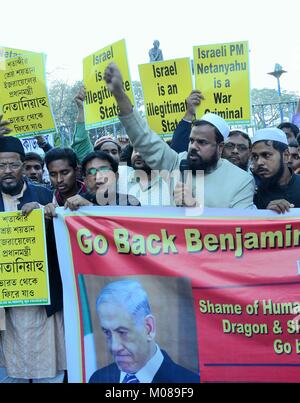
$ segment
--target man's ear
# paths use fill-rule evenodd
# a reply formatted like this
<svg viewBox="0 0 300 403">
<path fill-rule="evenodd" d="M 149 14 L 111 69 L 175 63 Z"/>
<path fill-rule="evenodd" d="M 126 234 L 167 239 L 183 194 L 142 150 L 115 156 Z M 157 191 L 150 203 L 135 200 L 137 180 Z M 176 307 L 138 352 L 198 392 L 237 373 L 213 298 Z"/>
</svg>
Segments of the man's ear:
<svg viewBox="0 0 300 403">
<path fill-rule="evenodd" d="M 156 323 L 155 319 L 153 315 L 147 315 L 144 319 L 144 323 L 147 335 L 147 337 L 148 341 L 152 341 L 155 337 L 156 333 Z"/>
<path fill-rule="evenodd" d="M 218 150 L 219 156 L 221 156 L 224 148 L 224 142 L 222 142 L 218 144 Z"/>
</svg>

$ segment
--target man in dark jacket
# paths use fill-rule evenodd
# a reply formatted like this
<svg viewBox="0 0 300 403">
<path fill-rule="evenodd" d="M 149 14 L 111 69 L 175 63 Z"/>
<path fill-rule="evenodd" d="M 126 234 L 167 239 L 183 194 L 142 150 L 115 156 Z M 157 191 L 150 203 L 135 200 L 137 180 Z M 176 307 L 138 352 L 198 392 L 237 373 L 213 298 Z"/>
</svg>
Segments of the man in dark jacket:
<svg viewBox="0 0 300 403">
<path fill-rule="evenodd" d="M 39 306 L 30 306 L 6 308 L 5 313 L 6 329 L 1 332 L 0 341 L 0 367 L 6 368 L 7 376 L 3 381 L 9 383 L 40 382 L 62 382 L 66 366 L 62 312 L 62 288 L 56 252 L 55 243 L 47 241 L 47 247 L 51 303 L 51 305 L 45 307 Z M 35 185 L 25 180 L 22 174 L 25 154 L 21 141 L 14 137 L 0 137 L 0 211 L 4 212 L 21 210 L 23 214 L 28 215 L 33 209 L 37 209 L 50 202 L 52 197 L 52 192 L 42 186 Z"/>
</svg>

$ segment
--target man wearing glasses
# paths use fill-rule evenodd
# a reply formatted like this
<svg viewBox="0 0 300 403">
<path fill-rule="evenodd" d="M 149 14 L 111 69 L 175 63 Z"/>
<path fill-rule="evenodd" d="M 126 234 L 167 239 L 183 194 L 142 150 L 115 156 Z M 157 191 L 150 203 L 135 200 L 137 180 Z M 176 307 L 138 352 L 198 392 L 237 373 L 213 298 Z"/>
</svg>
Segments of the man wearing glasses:
<svg viewBox="0 0 300 403">
<path fill-rule="evenodd" d="M 112 93 L 120 109 L 119 118 L 135 150 L 139 152 L 142 157 L 151 169 L 165 170 L 170 173 L 187 170 L 182 167 L 186 167 L 191 172 L 193 181 L 191 186 L 179 180 L 174 189 L 174 203 L 179 206 L 200 207 L 202 202 L 200 192 L 196 193 L 194 185 L 197 181 L 199 170 L 204 173 L 204 192 L 202 191 L 205 207 L 232 208 L 253 208 L 254 181 L 250 174 L 241 170 L 221 157 L 224 146 L 224 142 L 227 138 L 230 130 L 225 120 L 216 114 L 208 113 L 202 116 L 201 120 L 194 123 L 190 135 L 188 152 L 178 153 L 170 148 L 159 136 L 150 129 L 148 125 L 132 107 L 130 100 L 122 87 L 123 78 L 116 64 L 110 63 L 105 70 L 104 77 L 107 87 Z M 182 160 L 186 160 L 186 164 L 182 165 Z"/>
<path fill-rule="evenodd" d="M 247 133 L 239 130 L 235 130 L 230 132 L 228 137 L 225 142 L 222 157 L 245 171 L 248 171 L 249 160 L 251 152 L 251 140 Z"/>
</svg>

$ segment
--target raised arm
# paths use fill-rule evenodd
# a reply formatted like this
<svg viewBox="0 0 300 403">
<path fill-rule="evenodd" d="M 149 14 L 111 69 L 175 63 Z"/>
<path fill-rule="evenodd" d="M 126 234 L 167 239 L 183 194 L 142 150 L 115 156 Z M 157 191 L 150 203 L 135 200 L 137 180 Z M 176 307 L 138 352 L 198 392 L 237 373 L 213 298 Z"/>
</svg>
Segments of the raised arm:
<svg viewBox="0 0 300 403">
<path fill-rule="evenodd" d="M 38 146 L 46 153 L 47 152 L 53 148 L 50 143 L 45 140 L 44 136 L 40 135 L 35 137 L 37 141 Z"/>
<path fill-rule="evenodd" d="M 119 107 L 121 116 L 126 116 L 132 113 L 133 109 L 129 98 L 125 92 L 123 88 L 123 79 L 120 71 L 115 63 L 110 63 L 105 70 L 104 75 L 104 79 L 106 83 L 108 90 L 111 91 Z"/>
<path fill-rule="evenodd" d="M 179 166 L 179 158 L 177 153 L 173 150 L 155 133 L 150 130 L 145 120 L 141 118 L 138 112 L 133 110 L 130 100 L 123 89 L 123 80 L 120 72 L 118 68 L 115 64 L 111 63 L 105 70 L 104 78 L 107 84 L 108 89 L 110 90 L 115 98 L 120 110 L 119 118 L 124 127 L 135 150 L 139 152 L 148 165 L 153 169 L 162 169 L 171 170 Z"/>
<path fill-rule="evenodd" d="M 82 161 L 87 154 L 93 151 L 93 147 L 88 133 L 85 129 L 84 120 L 84 111 L 83 104 L 86 94 L 84 87 L 82 87 L 79 91 L 77 95 L 75 96 L 74 101 L 77 107 L 78 112 L 75 130 L 71 147 L 76 154 L 79 160 Z"/>
<path fill-rule="evenodd" d="M 174 132 L 171 144 L 171 148 L 178 153 L 188 151 L 189 139 L 192 123 L 193 120 L 195 119 L 196 107 L 200 105 L 201 102 L 204 98 L 201 92 L 197 90 L 193 90 L 189 96 L 186 100 L 187 106 L 187 110 L 183 118 L 179 123 Z"/>
</svg>

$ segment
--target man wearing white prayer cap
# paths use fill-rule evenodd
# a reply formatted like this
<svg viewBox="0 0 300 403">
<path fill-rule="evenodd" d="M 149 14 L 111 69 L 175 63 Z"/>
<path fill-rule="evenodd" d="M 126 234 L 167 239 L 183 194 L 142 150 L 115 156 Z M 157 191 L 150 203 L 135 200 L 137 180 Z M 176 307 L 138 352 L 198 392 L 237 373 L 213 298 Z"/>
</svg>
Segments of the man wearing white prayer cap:
<svg viewBox="0 0 300 403">
<path fill-rule="evenodd" d="M 289 158 L 288 143 L 286 135 L 281 129 L 275 128 L 265 128 L 257 131 L 254 136 L 252 142 L 253 143 L 251 156 L 253 173 L 258 179 L 258 186 L 254 201 L 258 209 L 269 209 L 280 213 L 284 213 L 288 211 L 293 207 L 300 207 L 300 176 L 294 174 L 288 166 Z"/>
<path fill-rule="evenodd" d="M 171 174 L 175 170 L 179 173 L 178 179 L 183 171 L 188 170 L 192 171 L 194 180 L 192 186 L 178 181 L 174 191 L 174 200 L 177 205 L 193 207 L 201 205 L 200 196 L 196 191 L 194 183 L 198 180 L 197 171 L 202 171 L 204 175 L 204 197 L 203 202 L 205 207 L 244 208 L 253 207 L 254 181 L 251 175 L 225 160 L 221 158 L 225 140 L 229 133 L 229 127 L 224 119 L 215 114 L 210 113 L 204 114 L 200 120 L 194 121 L 190 136 L 188 152 L 178 153 L 170 148 L 160 137 L 149 128 L 145 120 L 141 118 L 138 112 L 133 110 L 131 103 L 122 86 L 122 76 L 117 66 L 112 63 L 106 68 L 104 78 L 108 88 L 112 93 L 120 109 L 119 119 L 124 127 L 133 146 L 150 168 L 156 170 L 163 170 Z"/>
</svg>

